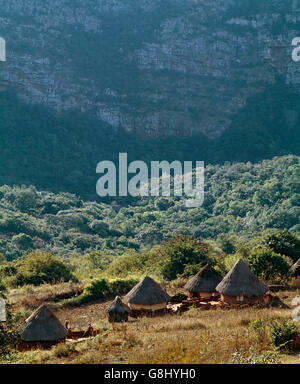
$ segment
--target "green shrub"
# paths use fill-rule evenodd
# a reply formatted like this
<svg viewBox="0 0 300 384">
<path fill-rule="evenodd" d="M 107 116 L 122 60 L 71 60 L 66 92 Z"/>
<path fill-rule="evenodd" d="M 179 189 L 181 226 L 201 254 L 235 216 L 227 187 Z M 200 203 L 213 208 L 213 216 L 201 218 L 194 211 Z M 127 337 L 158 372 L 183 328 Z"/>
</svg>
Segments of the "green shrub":
<svg viewBox="0 0 300 384">
<path fill-rule="evenodd" d="M 112 296 L 127 294 L 139 281 L 134 279 L 119 279 L 109 282 L 109 286 L 110 292 Z"/>
<path fill-rule="evenodd" d="M 108 284 L 106 280 L 104 279 L 95 279 L 90 282 L 88 286 L 86 286 L 81 296 L 78 297 L 80 303 L 86 303 L 107 297 L 110 293 L 110 289 Z"/>
<path fill-rule="evenodd" d="M 5 278 L 11 276 L 13 276 L 17 274 L 17 268 L 11 263 L 6 263 L 2 265 L 0 265 L 0 278 Z"/>
<path fill-rule="evenodd" d="M 113 259 L 111 255 L 107 255 L 107 254 L 101 251 L 97 250 L 92 250 L 94 251 L 89 252 L 85 257 L 91 269 L 94 269 L 105 270 L 112 261 Z"/>
<path fill-rule="evenodd" d="M 10 360 L 10 356 L 14 353 L 14 349 L 16 344 L 17 339 L 17 335 L 15 331 L 13 331 L 13 320 L 11 314 L 7 308 L 6 317 L 7 315 L 7 321 L 4 323 L 0 323 L 0 363 L 5 362 Z"/>
<path fill-rule="evenodd" d="M 104 299 L 118 295 L 122 295 L 125 294 L 133 288 L 139 281 L 132 279 L 119 279 L 109 282 L 105 279 L 101 278 L 102 279 L 95 279 L 90 282 L 85 288 L 82 294 L 76 298 L 70 300 L 68 304 L 75 305 L 79 305 L 84 304 L 98 300 Z"/>
<path fill-rule="evenodd" d="M 300 240 L 298 236 L 291 232 L 287 230 L 279 230 L 275 231 L 267 232 L 263 239 L 263 244 L 267 247 L 271 249 L 275 252 L 289 257 L 295 262 L 300 258 Z"/>
<path fill-rule="evenodd" d="M 254 273 L 258 276 L 266 280 L 278 278 L 282 279 L 285 275 L 286 276 L 290 268 L 290 266 L 285 259 L 285 257 L 270 250 L 260 249 L 254 249 L 248 257 L 249 266 Z"/>
<path fill-rule="evenodd" d="M 19 249 L 23 250 L 27 250 L 33 247 L 33 241 L 31 237 L 23 233 L 21 233 L 21 234 L 13 236 L 12 241 Z"/>
<path fill-rule="evenodd" d="M 290 320 L 283 319 L 281 320 L 271 320 L 268 331 L 271 342 L 275 347 L 291 349 L 293 348 L 293 340 L 298 332 L 296 325 Z"/>
<path fill-rule="evenodd" d="M 24 259 L 17 262 L 16 266 L 17 274 L 13 275 L 6 279 L 8 285 L 16 287 L 26 285 L 33 285 L 37 286 L 46 283 L 52 283 L 60 281 L 66 281 L 75 280 L 68 266 L 62 261 L 56 258 L 49 253 L 47 253 L 40 251 L 30 252 Z"/>
<path fill-rule="evenodd" d="M 266 333 L 266 325 L 264 321 L 265 320 L 259 319 L 254 319 L 249 322 L 249 326 L 253 329 L 257 336 L 259 340 L 262 340 L 264 337 Z"/>
<path fill-rule="evenodd" d="M 25 212 L 30 210 L 36 207 L 38 199 L 38 195 L 34 187 L 30 187 L 32 188 L 22 189 L 18 189 L 15 193 L 15 204 L 18 209 Z"/>
<path fill-rule="evenodd" d="M 161 258 L 164 262 L 164 265 L 162 269 L 162 273 L 163 277 L 169 280 L 174 280 L 178 275 L 182 275 L 187 267 L 187 266 L 196 265 L 197 270 L 200 266 L 204 266 L 208 262 L 209 258 L 209 250 L 208 245 L 201 241 L 188 236 L 182 236 L 171 239 L 162 246 L 158 252 Z"/>
</svg>

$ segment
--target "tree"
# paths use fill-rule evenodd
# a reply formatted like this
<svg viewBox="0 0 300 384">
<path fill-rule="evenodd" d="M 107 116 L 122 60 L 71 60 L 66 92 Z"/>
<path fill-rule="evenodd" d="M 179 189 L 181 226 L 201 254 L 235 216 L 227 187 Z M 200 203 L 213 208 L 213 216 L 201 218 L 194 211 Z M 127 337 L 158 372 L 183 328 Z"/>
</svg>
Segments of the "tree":
<svg viewBox="0 0 300 384">
<path fill-rule="evenodd" d="M 36 207 L 38 198 L 38 195 L 34 187 L 32 187 L 28 188 L 18 189 L 15 194 L 15 204 L 18 209 L 26 212 Z"/>
<path fill-rule="evenodd" d="M 163 262 L 162 274 L 164 278 L 171 280 L 175 279 L 178 275 L 182 275 L 185 271 L 185 267 L 192 265 L 204 266 L 209 260 L 209 248 L 207 244 L 197 239 L 193 239 L 192 237 L 188 236 L 183 236 L 181 237 L 177 237 L 173 239 L 168 240 L 161 248 L 158 252 L 160 257 Z"/>
<path fill-rule="evenodd" d="M 99 220 L 93 220 L 91 224 L 89 226 L 95 233 L 102 237 L 107 237 L 109 232 L 109 225 L 103 221 Z"/>
<path fill-rule="evenodd" d="M 217 236 L 216 244 L 227 254 L 231 254 L 235 252 L 236 248 L 236 237 L 232 235 L 224 234 L 222 233 Z"/>
<path fill-rule="evenodd" d="M 36 251 L 30 253 L 25 259 L 20 262 L 19 268 L 17 268 L 18 273 L 17 274 L 14 281 L 15 285 L 26 285 L 24 284 L 40 285 L 44 283 L 51 283 L 61 281 L 68 281 L 75 278 L 71 274 L 70 270 L 66 264 L 49 253 L 44 252 L 40 251 Z"/>
<path fill-rule="evenodd" d="M 267 234 L 262 243 L 268 248 L 279 254 L 287 256 L 291 258 L 293 262 L 297 262 L 300 257 L 300 239 L 296 235 L 291 232 L 287 230 L 278 230 Z"/>
<path fill-rule="evenodd" d="M 273 279 L 279 277 L 280 279 L 286 276 L 289 270 L 290 266 L 282 255 L 276 253 L 271 250 L 259 249 L 254 249 L 248 257 L 248 263 L 250 268 L 257 276 L 266 280 Z"/>
<path fill-rule="evenodd" d="M 31 237 L 23 233 L 20 234 L 15 236 L 13 236 L 12 241 L 19 249 L 23 250 L 27 250 L 33 247 L 33 241 Z"/>
<path fill-rule="evenodd" d="M 108 255 L 101 251 L 93 250 L 86 255 L 87 260 L 92 270 L 93 269 L 105 270 L 112 260 L 112 257 Z"/>
</svg>

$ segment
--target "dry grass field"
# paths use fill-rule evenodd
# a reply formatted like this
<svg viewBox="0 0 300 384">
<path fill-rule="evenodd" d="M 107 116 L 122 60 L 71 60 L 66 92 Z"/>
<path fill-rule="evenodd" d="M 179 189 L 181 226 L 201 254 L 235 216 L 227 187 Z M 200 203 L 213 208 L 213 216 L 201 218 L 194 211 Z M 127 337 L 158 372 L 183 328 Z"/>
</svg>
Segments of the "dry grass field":
<svg viewBox="0 0 300 384">
<path fill-rule="evenodd" d="M 192 308 L 180 315 L 167 315 L 163 317 L 132 319 L 127 323 L 113 325 L 108 322 L 105 311 L 110 301 L 95 303 L 78 307 L 68 307 L 65 300 L 57 300 L 57 296 L 64 297 L 68 290 L 80 290 L 80 286 L 52 286 L 46 285 L 39 288 L 16 290 L 10 292 L 11 311 L 16 315 L 20 322 L 38 305 L 46 300 L 58 317 L 63 323 L 68 320 L 72 329 L 86 329 L 90 322 L 95 329 L 100 329 L 100 334 L 94 338 L 75 343 L 68 341 L 64 344 L 53 347 L 49 350 L 39 350 L 19 353 L 19 362 L 44 364 L 53 363 L 77 363 L 81 364 L 92 363 L 198 363 L 277 363 L 300 363 L 300 353 L 274 352 L 267 333 L 267 326 L 271 319 L 291 319 L 291 309 L 267 308 L 262 309 L 252 308 L 224 310 L 220 309 L 212 310 L 203 310 L 199 308 Z M 279 296 L 289 306 L 293 298 L 300 295 L 300 289 L 294 291 L 280 292 Z M 257 332 L 250 325 L 250 320 L 264 320 L 266 327 Z"/>
</svg>

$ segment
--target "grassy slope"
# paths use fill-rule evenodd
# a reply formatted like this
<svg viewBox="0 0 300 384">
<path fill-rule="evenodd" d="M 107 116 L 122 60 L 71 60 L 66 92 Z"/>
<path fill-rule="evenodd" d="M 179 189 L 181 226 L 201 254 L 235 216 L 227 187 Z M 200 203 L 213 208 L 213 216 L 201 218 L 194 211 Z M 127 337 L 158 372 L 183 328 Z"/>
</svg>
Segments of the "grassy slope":
<svg viewBox="0 0 300 384">
<path fill-rule="evenodd" d="M 272 349 L 268 338 L 265 334 L 259 341 L 254 331 L 249 327 L 249 320 L 264 319 L 267 323 L 272 319 L 291 318 L 291 309 L 256 309 L 204 311 L 200 309 L 192 309 L 182 315 L 168 316 L 160 318 L 143 318 L 138 320 L 130 319 L 129 323 L 112 326 L 108 322 L 105 310 L 109 302 L 105 301 L 75 308 L 63 308 L 60 303 L 51 303 L 57 315 L 63 323 L 68 319 L 73 329 L 85 329 L 91 321 L 95 329 L 101 329 L 101 334 L 95 338 L 74 345 L 69 343 L 54 347 L 48 351 L 27 352 L 19 355 L 20 361 L 35 363 L 160 363 L 232 363 L 232 353 L 239 351 L 245 351 L 245 356 L 254 355 L 262 355 L 264 351 Z M 29 295 L 27 291 L 11 291 L 10 298 L 13 304 L 12 308 L 14 312 L 21 311 L 28 313 L 37 305 L 36 297 L 41 296 L 42 288 L 38 288 Z M 293 298 L 300 295 L 300 290 L 296 291 L 280 292 L 280 296 L 289 306 Z M 289 354 L 283 353 L 280 360 L 286 363 L 300 363 L 300 354 Z M 54 296 L 59 288 L 52 287 Z M 173 289 L 167 288 L 170 294 L 175 293 Z M 51 287 L 45 287 L 48 295 Z M 253 351 L 248 351 L 251 346 Z"/>
</svg>

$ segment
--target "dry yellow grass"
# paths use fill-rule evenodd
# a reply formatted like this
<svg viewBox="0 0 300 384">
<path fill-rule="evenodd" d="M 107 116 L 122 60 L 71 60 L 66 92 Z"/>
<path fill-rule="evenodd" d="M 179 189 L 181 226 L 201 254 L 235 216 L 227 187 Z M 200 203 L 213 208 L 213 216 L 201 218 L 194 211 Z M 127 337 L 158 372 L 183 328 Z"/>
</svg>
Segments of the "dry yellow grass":
<svg viewBox="0 0 300 384">
<path fill-rule="evenodd" d="M 94 338 L 76 344 L 68 342 L 55 347 L 47 351 L 32 351 L 21 354 L 24 361 L 34 363 L 77 363 L 81 364 L 94 363 L 100 364 L 107 363 L 201 363 L 232 363 L 233 353 L 239 352 L 244 356 L 259 356 L 272 348 L 266 334 L 259 337 L 249 325 L 250 320 L 263 319 L 267 322 L 272 319 L 291 318 L 291 309 L 267 308 L 263 309 L 251 308 L 240 310 L 204 310 L 193 308 L 181 315 L 171 315 L 155 318 L 143 318 L 136 320 L 131 320 L 127 323 L 113 325 L 108 323 L 105 312 L 108 302 L 88 305 L 77 308 L 64 308 L 57 306 L 56 313 L 62 322 L 69 320 L 73 328 L 86 328 L 90 321 L 96 329 L 101 329 L 101 334 Z M 283 354 L 280 359 L 283 363 L 300 363 L 300 354 L 289 355 Z M 300 290 L 292 292 L 283 292 L 279 294 L 289 306 L 293 298 L 300 295 Z"/>
<path fill-rule="evenodd" d="M 34 309 L 40 305 L 45 302 L 52 302 L 57 301 L 80 294 L 83 290 L 83 284 L 70 282 L 66 283 L 62 282 L 57 284 L 44 284 L 40 286 L 36 287 L 30 286 L 25 286 L 21 288 L 17 289 L 12 289 L 9 294 L 9 300 L 12 306 L 16 309 Z"/>
</svg>

